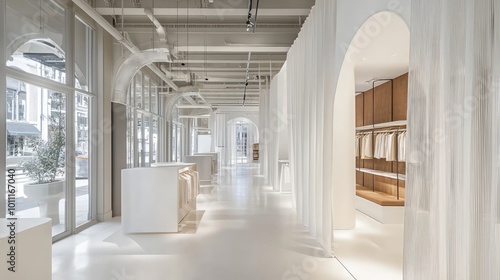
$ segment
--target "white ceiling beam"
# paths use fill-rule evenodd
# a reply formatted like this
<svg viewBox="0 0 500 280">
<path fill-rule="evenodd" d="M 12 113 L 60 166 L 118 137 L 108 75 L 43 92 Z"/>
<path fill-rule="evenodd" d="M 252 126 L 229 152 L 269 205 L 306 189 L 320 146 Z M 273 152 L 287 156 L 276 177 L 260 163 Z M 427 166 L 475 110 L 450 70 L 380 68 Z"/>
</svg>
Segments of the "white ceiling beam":
<svg viewBox="0 0 500 280">
<path fill-rule="evenodd" d="M 221 71 L 233 71 L 238 72 L 236 71 L 246 72 L 246 68 L 229 68 L 231 67 L 226 68 L 222 67 L 218 68 L 208 68 L 204 69 L 203 67 L 189 67 L 189 71 L 191 72 L 206 71 L 214 72 Z M 186 71 L 186 67 L 174 67 L 170 70 L 173 71 Z M 261 67 L 261 72 L 265 72 L 265 71 L 269 72 L 269 68 L 265 68 Z M 251 66 L 250 71 L 259 71 L 259 69 Z M 278 71 L 282 68 L 272 68 L 273 71 Z M 163 71 L 163 66 L 162 69 Z"/>
<path fill-rule="evenodd" d="M 177 108 L 182 109 L 211 109 L 211 106 L 207 105 L 176 105 Z"/>
<path fill-rule="evenodd" d="M 210 78 L 209 81 L 198 81 L 201 82 L 204 84 L 209 83 L 215 83 L 213 82 L 219 83 L 223 82 L 228 83 L 241 83 L 243 84 L 247 81 L 243 78 L 244 79 L 230 78 L 221 78 L 217 77 L 219 78 Z M 186 78 L 174 78 L 173 81 L 179 81 L 186 82 Z M 258 80 L 250 80 L 247 82 L 252 83 L 257 83 L 260 81 Z M 265 80 L 261 80 L 261 82 L 265 82 Z"/>
<path fill-rule="evenodd" d="M 226 64 L 246 64 L 248 60 L 229 60 L 225 59 L 217 60 L 215 59 L 211 59 L 206 61 L 206 63 L 213 64 L 219 64 L 217 63 Z M 255 60 L 250 63 L 252 65 L 260 64 L 262 65 L 261 70 L 265 70 L 265 66 L 269 67 L 269 64 L 278 63 L 283 63 L 287 60 L 284 59 L 280 60 L 261 60 L 257 61 Z M 174 64 L 186 63 L 195 64 L 204 64 L 206 60 L 189 59 L 191 60 L 178 60 L 171 62 Z"/>
<path fill-rule="evenodd" d="M 241 99 L 243 98 L 243 94 L 239 95 L 241 96 L 224 97 L 207 97 L 207 101 L 216 100 L 230 100 Z M 247 96 L 246 100 L 259 101 L 259 98 L 248 98 Z"/>
<path fill-rule="evenodd" d="M 224 92 L 220 91 L 222 92 L 200 92 L 201 94 L 205 96 L 205 98 L 209 98 L 211 96 L 230 96 L 236 94 L 243 94 L 244 91 L 242 90 L 240 91 Z M 257 96 L 261 93 L 253 91 L 252 91 L 247 91 L 247 95 L 257 95 Z"/>
<path fill-rule="evenodd" d="M 211 76 L 212 77 L 228 76 L 233 77 L 237 76 L 246 77 L 246 73 L 244 72 L 235 72 L 237 71 L 231 72 L 221 72 L 209 71 L 211 72 L 207 73 L 209 80 Z M 191 73 L 203 74 L 203 75 L 196 75 L 198 76 L 203 78 L 203 80 L 205 76 L 203 71 L 192 71 L 190 68 L 189 71 Z M 250 71 L 249 74 L 251 75 L 255 75 L 259 74 L 258 71 Z M 261 74 L 265 75 L 270 73 L 268 72 L 270 71 L 261 71 Z M 175 76 L 179 77 L 182 75 L 174 75 L 175 78 Z M 180 71 L 175 71 L 175 73 L 178 73 L 182 71 Z M 277 71 L 272 71 L 275 72 Z"/>
<path fill-rule="evenodd" d="M 188 119 L 192 118 L 196 119 L 205 118 L 210 118 L 210 114 L 204 114 L 202 115 L 179 115 L 178 118 Z"/>
<path fill-rule="evenodd" d="M 244 91 L 245 88 L 243 87 L 246 85 L 242 85 L 242 87 L 226 88 L 222 86 L 221 86 L 218 88 L 205 88 L 206 84 L 205 86 L 204 84 L 200 91 L 204 93 L 210 94 L 215 93 L 235 92 L 236 91 Z M 253 88 L 247 88 L 247 92 L 252 93 L 258 93 L 261 91 L 257 88 L 251 87 Z"/>
<path fill-rule="evenodd" d="M 175 52 L 205 52 L 214 53 L 218 52 L 229 53 L 246 53 L 250 52 L 255 53 L 287 53 L 291 47 L 273 47 L 251 46 L 207 46 L 209 47 L 201 46 L 180 46 L 175 48 Z"/>
<path fill-rule="evenodd" d="M 230 16 L 235 17 L 242 16 L 246 18 L 248 15 L 248 9 L 223 9 L 191 8 L 189 10 L 185 8 L 154 8 L 152 13 L 156 16 L 188 16 L 219 17 Z M 310 13 L 310 9 L 270 9 L 260 8 L 258 12 L 260 17 L 270 16 L 268 17 L 285 16 L 308 16 Z M 98 13 L 105 16 L 121 15 L 123 11 L 123 16 L 144 16 L 144 8 L 122 8 L 102 7 L 101 8 L 95 8 Z"/>
</svg>

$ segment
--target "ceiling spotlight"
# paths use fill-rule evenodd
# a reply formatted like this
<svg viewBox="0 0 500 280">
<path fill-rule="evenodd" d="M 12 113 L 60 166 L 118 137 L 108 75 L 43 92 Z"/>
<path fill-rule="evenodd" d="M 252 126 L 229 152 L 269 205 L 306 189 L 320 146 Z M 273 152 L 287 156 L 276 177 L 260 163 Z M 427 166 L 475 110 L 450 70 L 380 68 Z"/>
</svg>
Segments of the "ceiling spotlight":
<svg viewBox="0 0 500 280">
<path fill-rule="evenodd" d="M 246 25 L 247 29 L 246 27 L 246 31 L 251 31 L 249 30 L 253 29 L 254 23 L 249 20 L 247 20 Z M 250 15 L 251 17 L 251 14 Z"/>
<path fill-rule="evenodd" d="M 254 34 L 256 29 L 257 18 L 259 6 L 259 1 L 261 0 L 257 0 L 257 2 L 255 10 L 255 16 L 253 17 L 252 12 L 253 10 L 253 0 L 249 0 L 248 10 L 248 14 L 246 24 L 246 28 L 247 32 L 252 30 Z M 253 20 L 252 21 L 252 16 L 253 18 Z"/>
</svg>

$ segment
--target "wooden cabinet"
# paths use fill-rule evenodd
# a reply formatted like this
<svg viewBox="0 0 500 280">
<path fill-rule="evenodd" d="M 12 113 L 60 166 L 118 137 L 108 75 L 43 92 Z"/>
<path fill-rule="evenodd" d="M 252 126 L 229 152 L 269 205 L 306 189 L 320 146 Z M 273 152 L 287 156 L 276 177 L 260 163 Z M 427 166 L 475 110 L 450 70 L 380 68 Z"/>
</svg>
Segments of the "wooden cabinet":
<svg viewBox="0 0 500 280">
<path fill-rule="evenodd" d="M 259 145 L 260 144 L 257 143 L 253 144 L 253 160 L 259 160 Z"/>
</svg>

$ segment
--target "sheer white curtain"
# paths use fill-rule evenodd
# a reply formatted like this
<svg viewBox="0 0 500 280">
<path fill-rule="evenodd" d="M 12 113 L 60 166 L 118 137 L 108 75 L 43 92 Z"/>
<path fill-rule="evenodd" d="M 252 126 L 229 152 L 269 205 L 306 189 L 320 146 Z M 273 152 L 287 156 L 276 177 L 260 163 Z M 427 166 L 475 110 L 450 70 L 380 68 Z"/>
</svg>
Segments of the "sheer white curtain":
<svg viewBox="0 0 500 280">
<path fill-rule="evenodd" d="M 499 88 L 500 44 L 500 0 L 419 0 L 412 1 L 411 48 L 409 87 L 408 141 L 407 148 L 407 174 L 404 255 L 404 279 L 410 280 L 433 279 L 500 279 L 500 244 L 499 171 L 500 92 Z"/>
<path fill-rule="evenodd" d="M 313 8 L 298 37 L 288 54 L 286 71 L 287 75 L 288 111 L 291 116 L 289 123 L 289 132 L 291 136 L 291 164 L 298 217 L 308 229 L 311 235 L 315 236 L 323 247 L 325 255 L 330 256 L 332 252 L 332 194 L 333 126 L 334 76 L 334 66 L 336 11 L 336 1 L 330 0 L 318 0 Z"/>
</svg>

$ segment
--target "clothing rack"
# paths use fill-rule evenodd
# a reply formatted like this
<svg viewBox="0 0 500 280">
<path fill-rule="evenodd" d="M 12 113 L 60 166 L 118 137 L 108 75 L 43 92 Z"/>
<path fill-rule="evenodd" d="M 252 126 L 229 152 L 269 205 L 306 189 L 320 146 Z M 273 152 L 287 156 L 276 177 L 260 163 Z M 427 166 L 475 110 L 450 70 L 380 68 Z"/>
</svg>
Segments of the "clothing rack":
<svg viewBox="0 0 500 280">
<path fill-rule="evenodd" d="M 367 126 L 363 128 L 362 132 L 357 130 L 356 136 L 367 135 L 372 134 L 372 141 L 375 141 L 375 135 L 383 133 L 393 133 L 400 134 L 406 131 L 406 125 L 397 124 L 389 124 L 385 127 L 376 127 L 375 120 L 375 107 L 374 109 L 375 101 L 375 83 L 383 81 L 387 81 L 391 82 L 391 96 L 392 94 L 391 102 L 394 102 L 394 79 L 374 79 L 372 82 L 372 104 L 373 108 L 372 113 L 372 120 L 373 122 L 372 127 Z M 396 162 L 395 166 L 396 170 L 396 196 L 399 201 L 400 198 L 400 186 L 399 167 L 399 163 L 398 146 L 396 146 Z M 358 160 L 358 170 L 362 171 L 361 170 L 361 155 L 359 155 Z M 375 158 L 372 161 L 372 170 L 375 170 Z M 375 181 L 373 184 L 372 191 L 375 192 Z M 391 116 L 391 119 L 394 119 L 394 116 Z M 391 104 L 391 108 L 395 105 Z"/>
<path fill-rule="evenodd" d="M 402 128 L 398 129 L 397 128 L 395 129 L 386 130 L 376 131 L 372 131 L 358 132 L 355 134 L 359 135 L 374 134 L 382 133 L 401 132 L 406 132 L 406 128 Z"/>
</svg>

